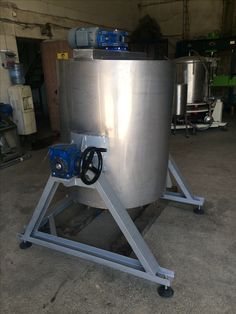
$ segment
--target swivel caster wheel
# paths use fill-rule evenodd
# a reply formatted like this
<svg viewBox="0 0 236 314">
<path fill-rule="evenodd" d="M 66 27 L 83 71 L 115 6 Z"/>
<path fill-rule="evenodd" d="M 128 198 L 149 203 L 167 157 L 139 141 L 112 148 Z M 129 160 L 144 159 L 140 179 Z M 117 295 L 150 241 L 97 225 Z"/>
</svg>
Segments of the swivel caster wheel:
<svg viewBox="0 0 236 314">
<path fill-rule="evenodd" d="M 22 241 L 19 246 L 21 249 L 26 249 L 31 247 L 32 245 L 32 243 L 27 241 Z"/>
<path fill-rule="evenodd" d="M 174 294 L 174 290 L 170 287 L 166 287 L 168 286 L 161 285 L 157 290 L 159 295 L 164 298 L 171 298 Z"/>
<path fill-rule="evenodd" d="M 193 211 L 194 213 L 198 215 L 203 215 L 204 213 L 204 209 L 200 206 L 196 207 L 193 209 Z"/>
</svg>

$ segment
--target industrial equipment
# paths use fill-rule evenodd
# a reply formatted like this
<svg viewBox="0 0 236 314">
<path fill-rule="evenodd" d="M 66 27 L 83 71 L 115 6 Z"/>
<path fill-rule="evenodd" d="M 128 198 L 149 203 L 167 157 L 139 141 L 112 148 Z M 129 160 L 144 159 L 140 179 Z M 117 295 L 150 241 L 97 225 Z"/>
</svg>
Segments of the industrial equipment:
<svg viewBox="0 0 236 314">
<path fill-rule="evenodd" d="M 19 137 L 17 131 L 17 127 L 11 119 L 12 115 L 12 107 L 8 104 L 0 103 L 0 169 L 7 167 L 30 158 L 32 156 L 28 153 L 24 153 L 20 145 Z"/>
<path fill-rule="evenodd" d="M 168 297 L 173 295 L 171 284 L 174 277 L 174 272 L 160 266 L 128 214 L 127 210 L 154 202 L 159 198 L 190 204 L 198 206 L 196 212 L 201 215 L 204 199 L 193 195 L 187 186 L 178 169 L 168 152 L 168 143 L 174 80 L 174 64 L 167 60 L 143 60 L 139 54 L 128 52 L 126 60 L 123 52 L 108 51 L 99 53 L 95 50 L 80 50 L 76 50 L 76 58 L 58 61 L 61 128 L 62 140 L 66 143 L 51 147 L 49 151 L 51 170 L 51 174 L 32 217 L 24 232 L 19 235 L 22 249 L 29 247 L 34 243 L 111 267 L 157 283 L 161 285 L 158 291 L 161 296 Z M 73 202 L 77 202 L 98 208 L 108 209 L 133 250 L 137 258 L 132 258 L 64 238 L 58 235 L 55 220 L 56 216 Z M 59 184 L 63 184 L 68 190 L 68 197 L 64 198 L 54 209 L 49 208 L 50 204 Z M 168 190 L 173 184 L 173 177 L 179 189 L 179 193 Z M 46 233 L 42 228 L 48 223 L 50 231 Z"/>
<path fill-rule="evenodd" d="M 235 93 L 236 79 L 236 37 L 234 36 L 220 38 L 218 34 L 209 34 L 208 38 L 196 40 L 189 40 L 179 41 L 176 46 L 176 56 L 178 59 L 193 54 L 207 66 L 208 72 L 208 89 L 211 93 L 210 98 L 215 101 L 211 104 L 213 123 L 209 126 L 214 127 L 220 127 L 224 129 L 228 125 L 222 121 L 222 116 L 223 104 L 222 100 L 224 100 L 224 105 L 231 107 L 231 111 L 235 107 L 236 101 Z M 224 61 L 224 54 L 227 53 L 227 59 L 231 61 L 227 64 L 222 65 L 222 58 Z M 191 116 L 195 115 L 195 123 L 196 121 L 196 115 L 199 119 L 199 111 L 197 114 L 195 109 L 190 112 Z M 206 130 L 206 124 L 201 123 L 197 126 Z M 200 117 L 201 122 L 204 121 L 204 113 L 202 113 Z M 198 105 L 197 106 L 198 111 L 204 108 Z M 227 89 L 227 97 L 224 96 L 225 90 L 223 89 Z M 205 122 L 212 121 L 212 119 L 207 118 Z M 178 125 L 180 129 L 184 126 Z"/>
<path fill-rule="evenodd" d="M 80 156 L 81 154 L 76 145 L 70 144 L 59 144 L 52 147 L 50 147 L 49 152 L 51 171 L 52 175 L 53 176 L 66 179 L 74 176 L 78 176 L 79 174 L 78 168 Z"/>
<path fill-rule="evenodd" d="M 0 168 L 5 167 L 10 161 L 14 160 L 22 155 L 20 144 L 17 132 L 17 128 L 15 124 L 12 122 L 10 118 L 12 114 L 12 109 L 10 105 L 0 103 Z"/>
<path fill-rule="evenodd" d="M 16 59 L 16 55 L 13 51 L 7 50 L 0 50 L 0 97 L 0 102 L 3 103 L 8 104 L 9 102 L 8 89 L 12 84 L 10 79 L 9 70 L 11 68 L 14 66 Z"/>
<path fill-rule="evenodd" d="M 222 104 L 219 99 L 215 99 L 211 94 L 211 89 L 210 87 L 216 66 L 216 58 L 205 58 L 197 54 L 198 55 L 192 56 L 192 55 L 175 59 L 176 67 L 176 83 L 179 89 L 178 93 L 181 92 L 180 85 L 187 84 L 187 97 L 185 105 L 180 106 L 176 101 L 179 101 L 179 97 L 175 98 L 174 103 L 174 108 L 185 108 L 185 112 L 181 116 L 175 114 L 174 116 L 172 128 L 186 128 L 187 136 L 189 126 L 195 130 L 205 130 L 211 127 L 222 127 L 226 126 L 226 123 L 222 122 Z"/>
<path fill-rule="evenodd" d="M 70 45 L 72 49 L 79 48 L 99 48 L 113 50 L 127 50 L 128 46 L 127 39 L 128 33 L 124 31 L 114 30 L 107 30 L 97 27 L 81 28 L 74 28 L 69 31 L 68 36 L 68 40 Z"/>
<path fill-rule="evenodd" d="M 18 134 L 21 135 L 28 135 L 32 134 L 36 132 L 36 125 L 34 107 L 32 98 L 32 94 L 30 86 L 22 85 L 16 85 L 9 87 L 8 92 L 9 93 L 10 103 L 13 109 L 13 120 L 14 122 L 17 126 Z"/>
<path fill-rule="evenodd" d="M 223 86 L 229 88 L 229 92 L 233 92 L 233 87 L 236 87 L 236 36 L 226 37 L 221 38 L 216 34 L 209 34 L 208 38 L 204 39 L 194 40 L 189 40 L 179 41 L 176 46 L 176 57 L 188 56 L 191 51 L 195 51 L 200 55 L 205 57 L 216 58 L 218 61 L 216 65 L 215 64 L 215 69 L 210 83 L 213 88 Z M 219 73 L 217 68 L 218 68 L 221 61 L 220 58 L 220 52 L 228 52 L 227 59 L 231 60 L 230 61 L 228 66 L 228 70 L 224 66 L 223 72 L 224 73 Z"/>
<path fill-rule="evenodd" d="M 186 111 L 187 99 L 187 91 L 188 85 L 186 84 L 175 84 L 174 92 L 173 105 L 172 115 L 173 117 L 173 126 L 174 132 L 173 130 L 174 135 L 176 133 L 177 119 L 179 118 L 183 118 L 185 122 L 186 128 L 186 132 L 187 130 L 187 125 L 188 127 Z"/>
</svg>

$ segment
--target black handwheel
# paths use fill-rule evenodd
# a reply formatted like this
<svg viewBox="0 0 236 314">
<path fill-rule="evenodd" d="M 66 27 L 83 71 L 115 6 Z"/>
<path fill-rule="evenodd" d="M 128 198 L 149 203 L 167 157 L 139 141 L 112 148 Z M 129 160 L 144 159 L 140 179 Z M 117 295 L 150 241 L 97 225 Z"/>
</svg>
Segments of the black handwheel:
<svg viewBox="0 0 236 314">
<path fill-rule="evenodd" d="M 172 297 L 174 295 L 174 291 L 171 287 L 167 287 L 167 286 L 162 285 L 157 289 L 158 291 L 158 293 L 161 297 L 168 298 Z"/>
<path fill-rule="evenodd" d="M 84 150 L 80 159 L 79 169 L 80 177 L 80 178 L 84 184 L 89 185 L 94 184 L 98 179 L 101 173 L 103 165 L 103 160 L 101 152 L 105 152 L 106 150 L 107 149 L 93 147 L 89 147 Z M 92 178 L 89 177 L 88 172 L 92 172 L 93 176 Z"/>
<path fill-rule="evenodd" d="M 26 249 L 32 246 L 32 243 L 27 241 L 22 241 L 19 246 L 21 249 Z"/>
</svg>

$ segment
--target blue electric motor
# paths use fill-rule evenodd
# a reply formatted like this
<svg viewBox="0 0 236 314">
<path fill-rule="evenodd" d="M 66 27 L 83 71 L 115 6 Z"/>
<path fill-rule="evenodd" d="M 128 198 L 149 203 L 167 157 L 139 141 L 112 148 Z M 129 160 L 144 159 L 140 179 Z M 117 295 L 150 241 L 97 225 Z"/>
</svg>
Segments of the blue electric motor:
<svg viewBox="0 0 236 314">
<path fill-rule="evenodd" d="M 59 177 L 59 178 L 68 179 L 74 176 L 78 176 L 79 174 L 79 163 L 81 156 L 81 152 L 77 147 L 76 145 L 72 144 L 58 144 L 49 148 L 49 153 L 51 172 L 52 176 Z"/>
<path fill-rule="evenodd" d="M 128 33 L 124 31 L 114 30 L 105 30 L 98 27 L 90 27 L 86 28 L 74 28 L 69 31 L 68 36 L 68 40 L 69 44 L 72 49 L 81 48 L 93 48 L 113 50 L 127 50 L 128 46 L 127 41 Z"/>
</svg>

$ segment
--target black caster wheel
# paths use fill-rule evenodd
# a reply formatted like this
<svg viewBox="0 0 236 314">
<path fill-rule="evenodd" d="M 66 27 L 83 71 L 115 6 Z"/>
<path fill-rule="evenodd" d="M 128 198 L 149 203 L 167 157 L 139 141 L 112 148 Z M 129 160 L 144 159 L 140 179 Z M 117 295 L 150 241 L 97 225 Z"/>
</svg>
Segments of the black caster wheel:
<svg viewBox="0 0 236 314">
<path fill-rule="evenodd" d="M 195 207 L 193 210 L 194 213 L 198 215 L 203 215 L 204 213 L 204 209 L 201 207 Z"/>
<path fill-rule="evenodd" d="M 166 287 L 168 286 L 161 285 L 157 290 L 159 295 L 164 298 L 171 298 L 174 294 L 174 290 L 170 287 Z"/>
<path fill-rule="evenodd" d="M 26 249 L 31 247 L 32 245 L 32 243 L 27 241 L 22 241 L 19 246 L 21 249 Z"/>
</svg>

